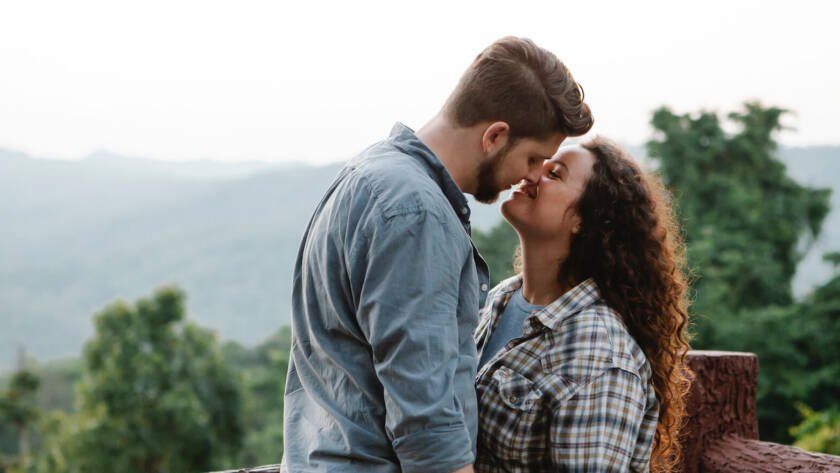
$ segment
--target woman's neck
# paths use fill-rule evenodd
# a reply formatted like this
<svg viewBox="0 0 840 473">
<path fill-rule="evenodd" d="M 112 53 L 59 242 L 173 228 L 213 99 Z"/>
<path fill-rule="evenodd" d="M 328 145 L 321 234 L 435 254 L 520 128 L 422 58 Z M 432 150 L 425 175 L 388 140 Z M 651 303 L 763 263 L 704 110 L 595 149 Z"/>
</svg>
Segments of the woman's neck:
<svg viewBox="0 0 840 473">
<path fill-rule="evenodd" d="M 531 304 L 544 306 L 554 301 L 574 286 L 567 277 L 559 273 L 561 264 L 565 259 L 565 255 L 558 251 L 556 241 L 545 244 L 525 243 L 520 240 L 521 246 L 523 267 L 522 275 L 523 279 L 522 290 L 523 297 Z"/>
</svg>

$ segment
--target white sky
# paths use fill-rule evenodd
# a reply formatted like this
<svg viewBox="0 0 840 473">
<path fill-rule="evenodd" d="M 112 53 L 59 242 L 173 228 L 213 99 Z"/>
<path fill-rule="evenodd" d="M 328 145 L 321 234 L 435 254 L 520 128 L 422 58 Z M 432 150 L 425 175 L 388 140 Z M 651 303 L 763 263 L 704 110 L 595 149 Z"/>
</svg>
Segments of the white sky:
<svg viewBox="0 0 840 473">
<path fill-rule="evenodd" d="M 97 149 L 161 159 L 292 160 L 324 163 L 346 158 L 386 135 L 395 120 L 418 128 L 437 111 L 463 71 L 479 51 L 498 37 L 510 34 L 530 37 L 563 59 L 584 87 L 597 120 L 593 131 L 634 145 L 648 139 L 650 110 L 665 103 L 682 112 L 705 108 L 728 111 L 749 97 L 797 111 L 788 123 L 798 130 L 781 135 L 784 144 L 840 144 L 840 51 L 839 2 L 827 1 L 784 2 L 727 0 L 597 2 L 457 1 L 380 2 L 264 1 L 71 1 L 3 0 L 0 4 L 0 146 L 54 158 L 79 158 Z"/>
</svg>

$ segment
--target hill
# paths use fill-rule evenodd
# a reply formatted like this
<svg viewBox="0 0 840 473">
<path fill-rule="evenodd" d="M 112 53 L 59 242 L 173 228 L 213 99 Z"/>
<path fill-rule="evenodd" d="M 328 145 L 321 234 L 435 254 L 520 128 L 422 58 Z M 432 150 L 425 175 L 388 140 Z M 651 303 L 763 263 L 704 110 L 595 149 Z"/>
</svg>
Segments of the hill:
<svg viewBox="0 0 840 473">
<path fill-rule="evenodd" d="M 92 333 L 91 315 L 116 299 L 133 300 L 164 284 L 175 284 L 187 291 L 189 315 L 205 326 L 214 328 L 222 337 L 253 346 L 288 321 L 291 276 L 300 236 L 318 199 L 340 169 L 340 164 L 322 166 L 215 163 L 211 162 L 173 163 L 122 157 L 103 152 L 75 162 L 38 159 L 19 153 L 0 150 L 0 321 L 0 369 L 11 367 L 17 344 L 24 343 L 29 353 L 40 359 L 77 355 L 85 339 Z M 793 177 L 810 185 L 839 188 L 840 147 L 783 149 L 781 154 Z M 831 269 L 820 260 L 823 252 L 840 248 L 840 191 L 832 196 L 834 209 L 796 277 L 797 293 L 827 279 Z M 497 206 L 472 205 L 474 226 L 486 230 L 500 219 Z"/>
<path fill-rule="evenodd" d="M 215 328 L 222 337 L 248 344 L 256 343 L 287 322 L 292 271 L 299 240 L 318 200 L 342 165 L 317 166 L 293 165 L 274 166 L 215 163 L 170 163 L 115 156 L 104 152 L 77 162 L 37 159 L 18 153 L 0 150 L 0 241 L 0 342 L 0 368 L 11 366 L 16 345 L 24 342 L 28 352 L 39 359 L 77 355 L 84 341 L 92 332 L 91 315 L 117 299 L 133 300 L 164 284 L 176 284 L 187 291 L 189 314 L 203 325 Z M 476 224 L 490 226 L 497 218 L 493 207 L 476 211 Z"/>
</svg>

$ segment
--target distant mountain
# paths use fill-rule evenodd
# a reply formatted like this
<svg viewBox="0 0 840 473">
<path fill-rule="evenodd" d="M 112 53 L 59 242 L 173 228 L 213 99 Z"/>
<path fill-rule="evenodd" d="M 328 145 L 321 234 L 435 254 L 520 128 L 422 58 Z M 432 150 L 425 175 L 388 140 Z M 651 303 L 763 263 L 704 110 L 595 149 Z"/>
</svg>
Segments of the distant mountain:
<svg viewBox="0 0 840 473">
<path fill-rule="evenodd" d="M 245 164 L 206 162 L 173 163 L 115 156 L 103 151 L 76 162 L 36 159 L 20 153 L 0 150 L 0 325 L 0 368 L 11 365 L 17 343 L 25 343 L 28 352 L 40 359 L 78 354 L 83 343 L 92 333 L 91 315 L 116 299 L 133 300 L 164 284 L 177 284 L 187 292 L 190 317 L 218 331 L 222 337 L 249 344 L 258 342 L 288 321 L 292 270 L 301 234 L 318 199 L 340 169 L 340 163 L 329 166 Z M 794 178 L 809 184 L 838 189 L 832 197 L 834 209 L 840 208 L 840 147 L 783 149 L 782 156 Z M 821 252 L 840 249 L 840 211 L 835 210 L 828 218 L 822 236 L 801 267 L 795 284 L 799 293 L 829 277 L 830 269 L 820 261 Z M 472 205 L 474 227 L 485 230 L 499 221 L 498 206 Z M 641 158 L 641 148 L 634 151 Z"/>
<path fill-rule="evenodd" d="M 286 169 L 303 166 L 299 164 L 275 164 L 258 161 L 223 162 L 208 160 L 186 161 L 157 161 L 144 158 L 124 156 L 102 150 L 92 153 L 78 163 L 98 172 L 112 172 L 120 175 L 140 177 L 175 178 L 207 180 L 219 180 L 246 177 L 268 170 L 281 168 Z"/>
<path fill-rule="evenodd" d="M 189 315 L 224 336 L 245 343 L 255 343 L 289 320 L 290 279 L 300 237 L 317 202 L 342 165 L 321 166 L 293 165 L 274 166 L 215 163 L 171 163 L 121 157 L 100 153 L 86 160 L 72 162 L 35 159 L 17 152 L 0 151 L 0 321 L 0 368 L 11 364 L 16 344 L 24 342 L 29 353 L 41 359 L 76 354 L 92 332 L 91 315 L 116 299 L 133 300 L 164 284 L 177 284 L 187 292 Z M 485 229 L 497 221 L 498 215 L 493 207 L 475 206 L 474 224 Z"/>
</svg>

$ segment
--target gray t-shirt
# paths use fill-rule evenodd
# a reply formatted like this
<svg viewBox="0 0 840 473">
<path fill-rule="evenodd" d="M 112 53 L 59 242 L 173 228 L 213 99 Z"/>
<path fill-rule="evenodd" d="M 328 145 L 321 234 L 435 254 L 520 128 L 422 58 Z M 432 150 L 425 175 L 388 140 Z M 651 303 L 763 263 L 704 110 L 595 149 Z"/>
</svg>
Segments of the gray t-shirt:
<svg viewBox="0 0 840 473">
<path fill-rule="evenodd" d="M 520 286 L 512 295 L 502 314 L 497 326 L 490 336 L 487 344 L 482 353 L 479 365 L 479 370 L 490 360 L 510 341 L 515 338 L 520 337 L 523 333 L 523 325 L 526 319 L 534 312 L 542 309 L 544 306 L 530 304 L 524 297 Z"/>
</svg>

